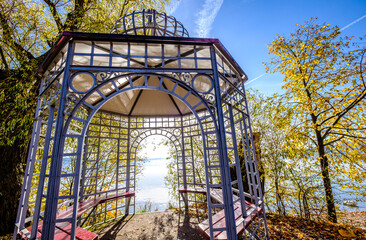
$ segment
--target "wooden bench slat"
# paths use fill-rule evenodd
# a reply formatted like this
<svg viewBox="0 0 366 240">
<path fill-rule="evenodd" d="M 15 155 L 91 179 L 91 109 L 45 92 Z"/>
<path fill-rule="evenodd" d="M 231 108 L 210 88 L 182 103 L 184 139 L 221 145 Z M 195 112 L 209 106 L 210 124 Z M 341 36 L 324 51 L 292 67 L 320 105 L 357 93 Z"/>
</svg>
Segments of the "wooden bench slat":
<svg viewBox="0 0 366 240">
<path fill-rule="evenodd" d="M 189 188 L 185 189 L 178 189 L 178 192 L 181 193 L 193 193 L 202 194 L 206 195 L 207 193 L 206 189 L 202 188 Z"/>
<path fill-rule="evenodd" d="M 212 188 L 211 190 L 210 188 L 210 192 L 211 198 L 212 198 L 218 202 L 222 204 L 224 203 L 223 198 L 223 193 L 222 189 Z M 233 194 L 233 201 L 235 201 L 239 199 L 239 197 Z"/>
<path fill-rule="evenodd" d="M 67 222 L 63 223 L 57 223 L 54 235 L 54 239 L 57 240 L 63 240 L 70 239 L 71 231 L 71 223 Z M 77 240 L 94 240 L 98 239 L 98 235 L 82 228 L 78 227 L 76 229 L 76 233 L 75 235 Z M 43 221 L 40 221 L 38 226 L 37 233 L 37 239 L 40 239 L 41 237 Z M 21 232 L 17 235 L 19 235 L 21 239 L 29 239 Z M 31 230 L 31 226 L 26 229 L 30 232 Z"/>
<path fill-rule="evenodd" d="M 79 202 L 78 212 L 77 217 L 79 217 L 85 213 L 89 209 L 93 208 L 99 204 L 106 202 L 106 201 L 116 199 L 116 198 L 129 197 L 135 196 L 135 192 L 127 192 L 125 193 L 115 194 L 105 197 L 92 198 L 84 201 Z M 73 210 L 73 206 L 71 206 L 66 209 L 58 214 L 57 218 L 67 218 L 72 217 Z"/>
<path fill-rule="evenodd" d="M 77 240 L 94 240 L 98 239 L 98 235 L 85 229 L 78 227 L 76 229 L 75 235 Z M 71 232 L 71 223 L 69 223 L 61 227 L 58 227 L 58 229 L 62 231 L 70 238 Z"/>
<path fill-rule="evenodd" d="M 226 227 L 225 214 L 224 210 L 221 210 L 212 217 L 213 225 L 214 228 L 224 228 Z M 209 236 L 210 236 L 209 221 L 208 219 L 203 222 L 205 224 L 199 224 L 199 227 Z M 241 213 L 241 207 L 237 206 L 236 206 L 234 210 L 235 218 L 236 220 L 240 218 L 242 214 Z M 222 232 L 222 231 L 215 234 L 215 237 L 221 234 Z"/>
<path fill-rule="evenodd" d="M 262 209 L 258 207 L 256 208 L 252 203 L 245 201 L 247 207 L 246 211 L 248 212 L 248 216 L 244 219 L 242 217 L 242 211 L 240 202 L 234 203 L 234 212 L 236 224 L 237 234 L 241 234 L 257 216 L 258 213 L 261 213 Z M 212 216 L 213 228 L 226 228 L 225 214 L 224 210 L 219 211 L 219 212 Z M 210 235 L 209 220 L 207 219 L 198 225 L 200 233 L 205 239 L 209 239 Z M 227 240 L 226 230 L 219 232 L 215 232 L 215 239 L 223 240 Z M 215 195 L 218 196 L 220 195 Z"/>
<path fill-rule="evenodd" d="M 234 210 L 235 219 L 236 221 L 240 219 L 242 215 L 241 206 L 239 209 L 239 207 Z M 222 231 L 217 236 L 216 235 L 217 239 L 227 239 L 227 236 L 226 231 Z M 245 228 L 241 228 L 239 227 L 244 225 L 240 224 L 237 227 L 236 225 L 237 233 L 238 234 L 240 234 L 243 230 Z M 220 228 L 221 227 L 226 227 L 226 223 L 224 218 L 221 222 Z M 215 227 L 217 227 L 216 225 Z"/>
</svg>

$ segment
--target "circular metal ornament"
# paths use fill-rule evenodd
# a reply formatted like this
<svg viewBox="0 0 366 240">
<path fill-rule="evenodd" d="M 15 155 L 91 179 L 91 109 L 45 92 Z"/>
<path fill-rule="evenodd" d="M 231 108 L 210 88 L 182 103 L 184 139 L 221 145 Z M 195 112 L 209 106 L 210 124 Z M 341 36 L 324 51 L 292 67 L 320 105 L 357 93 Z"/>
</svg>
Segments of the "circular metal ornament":
<svg viewBox="0 0 366 240">
<path fill-rule="evenodd" d="M 92 74 L 88 72 L 79 72 L 75 74 L 74 74 L 70 80 L 70 87 L 74 92 L 79 93 L 81 94 L 86 93 L 90 90 L 95 86 L 97 82 L 95 76 Z"/>
<path fill-rule="evenodd" d="M 210 76 L 202 74 L 198 74 L 192 78 L 192 87 L 198 92 L 202 94 L 207 94 L 211 92 L 214 86 L 212 78 Z"/>
</svg>

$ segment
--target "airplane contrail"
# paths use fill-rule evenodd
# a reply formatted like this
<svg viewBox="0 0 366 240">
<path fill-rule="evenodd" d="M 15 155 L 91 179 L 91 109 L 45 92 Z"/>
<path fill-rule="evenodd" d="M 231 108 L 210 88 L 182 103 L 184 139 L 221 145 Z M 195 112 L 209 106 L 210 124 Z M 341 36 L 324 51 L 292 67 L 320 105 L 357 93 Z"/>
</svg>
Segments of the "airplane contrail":
<svg viewBox="0 0 366 240">
<path fill-rule="evenodd" d="M 342 31 L 348 28 L 358 22 L 365 18 L 366 18 L 366 15 L 363 15 L 363 16 L 359 18 L 347 25 L 341 29 L 339 30 Z"/>
<path fill-rule="evenodd" d="M 254 81 L 264 76 L 265 75 L 267 74 L 265 73 L 262 74 L 251 80 L 245 83 L 245 85 L 249 84 Z"/>
<path fill-rule="evenodd" d="M 366 15 L 364 15 L 354 21 L 350 23 L 341 29 L 339 30 L 342 31 L 350 27 L 363 19 L 366 18 Z M 265 75 L 267 73 L 264 73 L 251 80 L 245 83 L 245 85 L 252 83 L 252 82 L 257 80 Z"/>
</svg>

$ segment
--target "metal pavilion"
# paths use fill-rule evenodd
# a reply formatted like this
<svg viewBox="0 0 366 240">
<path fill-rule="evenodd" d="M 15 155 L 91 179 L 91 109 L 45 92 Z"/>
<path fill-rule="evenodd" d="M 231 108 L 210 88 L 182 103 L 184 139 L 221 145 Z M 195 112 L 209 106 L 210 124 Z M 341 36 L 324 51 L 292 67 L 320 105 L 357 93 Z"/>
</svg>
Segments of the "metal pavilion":
<svg viewBox="0 0 366 240">
<path fill-rule="evenodd" d="M 167 137 L 175 148 L 180 205 L 187 209 L 200 203 L 207 204 L 207 220 L 198 225 L 202 234 L 211 239 L 237 239 L 237 234 L 242 232 L 246 239 L 267 239 L 268 235 L 262 193 L 244 89 L 244 83 L 247 79 L 246 75 L 217 39 L 190 38 L 181 23 L 170 17 L 152 10 L 142 10 L 125 16 L 118 20 L 111 34 L 64 32 L 37 73 L 42 82 L 39 97 L 14 235 L 26 239 L 56 239 L 59 233 L 68 234 L 73 239 L 82 231 L 81 227 L 89 226 L 135 212 L 136 153 L 142 140 L 151 135 L 161 135 Z M 249 192 L 244 192 L 241 169 L 241 164 L 245 164 Z M 198 156 L 193 153 L 198 142 L 202 154 Z"/>
</svg>

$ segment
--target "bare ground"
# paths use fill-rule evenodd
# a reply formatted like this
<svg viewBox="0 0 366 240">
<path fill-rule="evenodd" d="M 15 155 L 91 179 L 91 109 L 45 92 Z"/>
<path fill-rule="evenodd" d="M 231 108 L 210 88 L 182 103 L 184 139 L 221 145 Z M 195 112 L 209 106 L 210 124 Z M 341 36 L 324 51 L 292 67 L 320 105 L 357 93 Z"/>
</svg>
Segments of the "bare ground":
<svg viewBox="0 0 366 240">
<path fill-rule="evenodd" d="M 180 214 L 173 210 L 162 212 L 151 212 L 132 215 L 127 216 L 127 217 L 107 226 L 93 231 L 99 235 L 101 240 L 107 240 L 111 239 L 122 240 L 144 240 L 173 239 L 186 240 L 202 239 L 197 229 L 197 224 L 205 219 L 197 219 L 197 217 Z"/>
</svg>

